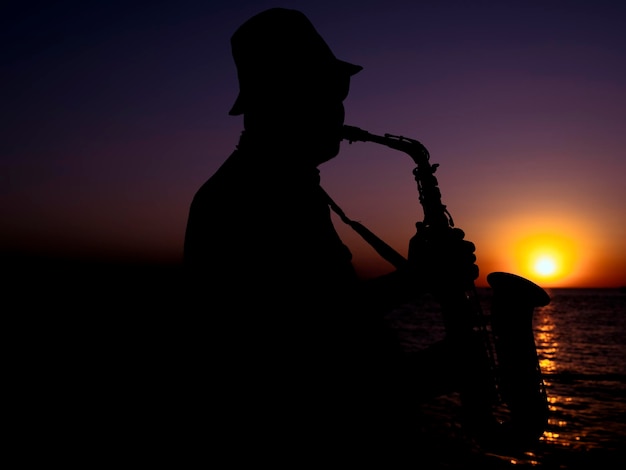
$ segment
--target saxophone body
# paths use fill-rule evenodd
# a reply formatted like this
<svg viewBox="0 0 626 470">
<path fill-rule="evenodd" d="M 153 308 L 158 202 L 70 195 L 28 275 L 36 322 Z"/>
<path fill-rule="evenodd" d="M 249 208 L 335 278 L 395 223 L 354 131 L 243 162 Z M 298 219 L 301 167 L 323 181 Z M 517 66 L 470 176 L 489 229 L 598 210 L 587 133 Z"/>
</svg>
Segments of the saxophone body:
<svg viewBox="0 0 626 470">
<path fill-rule="evenodd" d="M 547 305 L 550 301 L 548 294 L 539 286 L 524 278 L 510 273 L 494 272 L 486 276 L 492 292 L 490 313 L 484 311 L 473 280 L 453 280 L 433 294 L 440 304 L 446 335 L 459 362 L 454 369 L 460 372 L 458 379 L 464 426 L 470 429 L 479 441 L 492 442 L 508 445 L 529 445 L 539 440 L 547 425 L 548 402 L 533 335 L 532 320 L 535 307 Z M 352 126 L 344 126 L 344 140 L 350 142 L 373 142 L 402 152 L 410 156 L 416 165 L 413 171 L 424 216 L 423 220 L 416 223 L 417 231 L 409 243 L 409 264 L 415 247 L 428 243 L 444 242 L 452 233 L 454 222 L 442 200 L 435 173 L 438 164 L 431 164 L 428 150 L 417 140 L 389 134 L 377 135 Z"/>
</svg>

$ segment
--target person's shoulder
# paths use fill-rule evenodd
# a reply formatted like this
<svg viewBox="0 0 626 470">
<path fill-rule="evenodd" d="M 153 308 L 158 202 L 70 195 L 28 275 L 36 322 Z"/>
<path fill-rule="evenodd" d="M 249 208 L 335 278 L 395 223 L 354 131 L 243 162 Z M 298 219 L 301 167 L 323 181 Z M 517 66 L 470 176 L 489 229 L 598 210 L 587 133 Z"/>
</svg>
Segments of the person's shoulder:
<svg viewBox="0 0 626 470">
<path fill-rule="evenodd" d="M 236 164 L 236 158 L 237 152 L 235 151 L 210 175 L 198 189 L 194 195 L 197 197 L 210 191 L 217 186 L 219 186 L 220 182 L 230 179 L 233 173 L 234 167 Z"/>
</svg>

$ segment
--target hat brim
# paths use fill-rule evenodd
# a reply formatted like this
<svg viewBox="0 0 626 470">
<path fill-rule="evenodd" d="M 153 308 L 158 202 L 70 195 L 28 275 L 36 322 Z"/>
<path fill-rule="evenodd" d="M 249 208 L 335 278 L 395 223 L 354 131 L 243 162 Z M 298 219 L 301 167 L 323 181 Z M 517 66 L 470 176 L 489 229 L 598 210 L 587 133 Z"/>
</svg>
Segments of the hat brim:
<svg viewBox="0 0 626 470">
<path fill-rule="evenodd" d="M 232 116 L 242 115 L 245 111 L 245 106 L 244 104 L 245 100 L 241 91 L 240 91 L 236 99 L 234 104 L 228 114 Z M 337 60 L 337 65 L 350 76 L 352 76 L 361 71 L 363 68 L 362 66 L 339 60 Z"/>
</svg>

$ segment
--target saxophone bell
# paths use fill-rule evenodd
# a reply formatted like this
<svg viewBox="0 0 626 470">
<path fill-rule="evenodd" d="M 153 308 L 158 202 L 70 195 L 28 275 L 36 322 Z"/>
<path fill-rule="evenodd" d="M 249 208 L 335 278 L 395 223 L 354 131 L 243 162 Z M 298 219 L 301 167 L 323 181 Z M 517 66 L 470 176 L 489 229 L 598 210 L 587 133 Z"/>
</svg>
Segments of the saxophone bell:
<svg viewBox="0 0 626 470">
<path fill-rule="evenodd" d="M 510 273 L 492 272 L 486 278 L 492 288 L 491 315 L 491 325 L 495 349 L 498 360 L 498 385 L 501 398 L 507 405 L 510 412 L 510 427 L 515 437 L 519 440 L 534 441 L 542 435 L 547 425 L 548 413 L 547 395 L 540 367 L 533 333 L 532 320 L 535 308 L 549 305 L 550 296 L 540 287 L 527 279 Z"/>
</svg>

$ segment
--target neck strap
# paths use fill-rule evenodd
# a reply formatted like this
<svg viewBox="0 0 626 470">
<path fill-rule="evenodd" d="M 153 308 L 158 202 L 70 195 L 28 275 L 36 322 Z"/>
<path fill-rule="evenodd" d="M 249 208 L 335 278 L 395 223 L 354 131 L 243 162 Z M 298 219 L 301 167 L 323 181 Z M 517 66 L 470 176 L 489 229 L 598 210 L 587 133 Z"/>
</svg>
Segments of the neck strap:
<svg viewBox="0 0 626 470">
<path fill-rule="evenodd" d="M 344 212 L 332 199 L 320 185 L 320 190 L 327 202 L 329 206 L 341 219 L 345 223 L 358 233 L 363 239 L 375 249 L 378 254 L 391 264 L 398 269 L 404 266 L 407 262 L 406 258 L 405 258 L 393 248 L 364 226 L 360 223 L 349 219 Z"/>
</svg>

